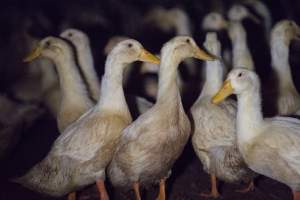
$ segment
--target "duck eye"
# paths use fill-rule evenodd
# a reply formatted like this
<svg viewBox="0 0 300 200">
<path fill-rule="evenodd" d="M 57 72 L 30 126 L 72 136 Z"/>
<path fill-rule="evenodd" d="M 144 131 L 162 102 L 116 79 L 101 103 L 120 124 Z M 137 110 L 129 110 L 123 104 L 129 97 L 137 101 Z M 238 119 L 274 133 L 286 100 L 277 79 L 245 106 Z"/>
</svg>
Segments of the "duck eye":
<svg viewBox="0 0 300 200">
<path fill-rule="evenodd" d="M 186 42 L 189 43 L 190 43 L 190 39 L 186 39 Z"/>
<path fill-rule="evenodd" d="M 50 43 L 52 42 L 48 41 L 45 43 L 46 47 L 48 47 L 52 44 Z"/>
<path fill-rule="evenodd" d="M 69 33 L 68 36 L 71 37 L 74 35 L 71 33 Z"/>
<path fill-rule="evenodd" d="M 239 72 L 238 77 L 241 77 L 242 75 L 242 73 L 240 73 Z"/>
<path fill-rule="evenodd" d="M 131 48 L 133 46 L 130 42 L 128 45 L 128 48 Z"/>
</svg>

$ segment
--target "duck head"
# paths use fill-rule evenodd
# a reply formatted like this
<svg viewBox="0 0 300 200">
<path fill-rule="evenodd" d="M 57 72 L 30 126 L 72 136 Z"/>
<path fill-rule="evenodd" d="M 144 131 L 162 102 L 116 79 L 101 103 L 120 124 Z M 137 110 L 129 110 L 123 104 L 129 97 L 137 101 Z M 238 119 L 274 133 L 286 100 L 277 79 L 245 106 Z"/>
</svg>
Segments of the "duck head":
<svg viewBox="0 0 300 200">
<path fill-rule="evenodd" d="M 217 31 L 225 29 L 228 27 L 228 23 L 220 13 L 216 12 L 212 12 L 208 14 L 204 17 L 204 18 L 202 22 L 202 29 L 205 30 L 212 30 Z"/>
<path fill-rule="evenodd" d="M 54 37 L 50 36 L 51 37 L 47 37 L 40 41 L 38 44 L 29 55 L 25 57 L 23 61 L 26 62 L 30 62 L 40 57 L 42 57 L 54 60 L 61 59 L 63 59 L 69 54 L 65 52 L 72 52 L 72 50 L 69 44 L 65 41 L 59 38 Z"/>
<path fill-rule="evenodd" d="M 166 56 L 167 52 L 171 52 L 172 54 L 172 58 L 176 60 L 179 63 L 185 59 L 191 57 L 202 60 L 214 60 L 217 58 L 213 55 L 211 55 L 207 53 L 203 50 L 199 48 L 194 39 L 188 36 L 179 36 L 175 37 L 169 41 L 163 46 L 162 51 L 161 53 L 162 57 Z"/>
<path fill-rule="evenodd" d="M 300 28 L 294 21 L 290 20 L 282 20 L 275 25 L 271 32 L 271 43 L 275 42 L 279 40 L 283 40 L 286 45 L 289 45 L 291 40 L 295 40 L 294 39 L 299 41 L 300 39 Z"/>
<path fill-rule="evenodd" d="M 212 99 L 212 103 L 217 104 L 221 102 L 225 99 L 232 94 L 234 94 L 238 95 L 250 90 L 255 89 L 257 89 L 259 81 L 259 79 L 257 75 L 251 70 L 250 70 L 243 68 L 234 68 L 228 75 L 222 87 Z"/>
<path fill-rule="evenodd" d="M 111 51 L 108 56 L 108 58 L 110 58 L 114 57 L 117 61 L 118 62 L 126 65 L 127 64 L 137 61 L 148 62 L 156 64 L 159 64 L 160 60 L 159 58 L 152 54 L 143 47 L 138 41 L 132 39 L 128 39 L 118 43 Z"/>
</svg>

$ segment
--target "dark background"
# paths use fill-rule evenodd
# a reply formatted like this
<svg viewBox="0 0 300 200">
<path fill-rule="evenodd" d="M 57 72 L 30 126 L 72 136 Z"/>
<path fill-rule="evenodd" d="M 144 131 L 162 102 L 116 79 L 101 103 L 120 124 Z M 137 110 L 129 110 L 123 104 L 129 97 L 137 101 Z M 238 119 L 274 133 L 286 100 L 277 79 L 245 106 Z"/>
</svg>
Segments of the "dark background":
<svg viewBox="0 0 300 200">
<path fill-rule="evenodd" d="M 22 34 L 24 31 L 37 38 L 42 38 L 51 35 L 58 36 L 64 26 L 77 28 L 87 33 L 90 38 L 94 56 L 96 69 L 100 76 L 103 72 L 104 61 L 103 48 L 109 38 L 115 35 L 125 35 L 137 39 L 150 51 L 159 52 L 161 45 L 175 35 L 175 32 L 165 33 L 153 26 L 144 24 L 142 18 L 147 11 L 153 7 L 159 5 L 167 8 L 180 7 L 186 11 L 191 20 L 195 40 L 201 46 L 205 35 L 200 26 L 203 16 L 214 9 L 216 4 L 222 4 L 224 12 L 234 3 L 239 1 L 183 0 L 179 1 L 169 0 L 117 0 L 103 1 L 99 0 L 79 1 L 43 0 L 45 1 L 29 0 L 25 1 L 1 1 L 0 12 L 0 93 L 11 95 L 11 86 L 21 78 L 26 71 L 26 66 L 21 60 L 28 51 L 25 46 Z M 23 132 L 22 139 L 16 148 L 6 160 L 1 161 L 0 182 L 0 199 L 6 200 L 23 199 L 29 200 L 48 199 L 54 199 L 40 195 L 7 181 L 8 179 L 22 174 L 46 155 L 52 143 L 58 135 L 55 119 L 46 112 L 30 129 Z M 202 168 L 189 143 L 184 153 L 174 167 L 172 176 L 167 183 L 168 199 L 205 199 L 198 195 L 209 188 L 209 178 L 202 170 Z M 262 200 L 290 199 L 290 191 L 286 186 L 264 177 L 260 177 L 257 181 L 257 186 L 254 192 L 242 195 L 233 191 L 242 187 L 244 185 L 226 184 L 221 184 L 222 199 L 233 200 L 249 199 Z M 259 42 L 261 37 L 261 27 L 246 21 L 244 24 L 248 32 L 249 45 L 254 56 L 256 68 L 263 81 L 270 75 L 270 60 L 269 49 Z M 299 23 L 300 19 L 300 0 L 267 0 L 264 1 L 272 12 L 273 24 L 279 20 L 286 18 L 292 19 Z M 199 93 L 199 89 L 196 85 L 200 78 L 191 77 L 184 69 L 180 69 L 186 82 L 190 82 L 190 91 L 183 95 L 183 99 L 186 109 L 192 104 Z M 300 71 L 296 66 L 300 64 L 299 57 L 299 45 L 294 42 L 291 48 L 291 62 L 294 81 L 297 87 L 300 88 Z M 126 87 L 126 93 L 143 94 L 137 83 L 140 79 L 135 72 Z M 80 191 L 78 195 L 79 199 L 97 199 L 97 192 L 94 186 L 90 186 L 86 190 Z M 113 199 L 129 199 L 133 197 L 131 192 L 115 191 L 109 187 L 109 193 Z M 145 199 L 154 199 L 157 191 L 155 187 L 143 192 Z"/>
</svg>

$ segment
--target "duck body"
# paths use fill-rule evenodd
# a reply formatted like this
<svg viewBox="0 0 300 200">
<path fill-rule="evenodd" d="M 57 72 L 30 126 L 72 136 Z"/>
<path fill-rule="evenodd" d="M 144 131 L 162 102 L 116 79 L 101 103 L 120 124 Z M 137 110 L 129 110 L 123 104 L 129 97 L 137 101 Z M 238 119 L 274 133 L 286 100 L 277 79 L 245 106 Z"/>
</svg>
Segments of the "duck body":
<svg viewBox="0 0 300 200">
<path fill-rule="evenodd" d="M 236 117 L 237 105 L 235 101 L 230 99 L 224 101 L 217 105 L 216 105 L 211 102 L 211 98 L 220 87 L 222 83 L 224 67 L 220 60 L 215 61 L 207 61 L 206 66 L 206 80 L 200 96 L 191 108 L 191 112 L 194 122 L 194 131 L 192 137 L 192 142 L 194 150 L 201 161 L 203 165 L 204 170 L 208 173 L 215 176 L 220 179 L 227 182 L 234 182 L 242 180 L 247 181 L 251 180 L 252 174 L 244 162 L 241 154 L 238 150 L 236 140 Z M 219 56 L 221 53 L 221 47 L 215 33 L 208 33 L 204 46 L 214 54 Z"/>
<path fill-rule="evenodd" d="M 269 177 L 285 184 L 292 189 L 294 196 L 294 200 L 298 200 L 300 189 L 300 120 L 288 117 L 283 117 L 263 118 L 261 110 L 260 84 L 258 76 L 252 71 L 242 68 L 238 68 L 230 72 L 224 86 L 213 99 L 214 103 L 220 102 L 220 100 L 232 93 L 237 94 L 238 100 L 237 123 L 237 139 L 238 147 L 245 161 L 249 168 L 256 172 Z"/>
<path fill-rule="evenodd" d="M 32 168 L 29 173 L 28 173 L 16 181 L 27 187 L 36 191 L 53 196 L 62 196 L 76 190 L 95 182 L 100 179 L 105 179 L 105 168 L 111 158 L 114 151 L 112 151 L 118 140 L 119 139 L 121 130 L 130 123 L 130 119 L 127 115 L 123 115 L 119 113 L 112 114 L 111 112 L 96 112 L 96 110 L 90 110 L 77 121 L 70 126 L 66 130 L 55 142 L 51 150 L 45 159 Z"/>
<path fill-rule="evenodd" d="M 275 75 L 275 79 L 277 82 L 277 99 L 276 103 L 277 113 L 281 115 L 286 115 L 295 114 L 300 108 L 300 96 L 293 82 L 292 74 L 291 69 L 289 62 L 289 46 L 292 39 L 296 37 L 299 37 L 300 29 L 296 23 L 289 20 L 282 20 L 276 24 L 272 30 L 271 35 L 271 40 L 270 44 L 271 48 L 272 66 Z"/>
<path fill-rule="evenodd" d="M 42 193 L 48 194 L 52 196 L 60 196 L 72 192 L 85 186 L 96 182 L 103 185 L 100 190 L 101 197 L 108 198 L 104 185 L 105 175 L 105 169 L 112 158 L 123 129 L 132 121 L 131 116 L 125 98 L 122 83 L 123 71 L 127 64 L 137 60 L 158 62 L 159 60 L 143 48 L 140 43 L 134 40 L 127 40 L 118 44 L 112 51 L 106 60 L 105 69 L 105 73 L 102 80 L 101 93 L 101 100 L 92 108 L 67 128 L 58 138 L 55 142 L 46 158 L 36 165 L 23 177 L 16 179 L 16 181 L 27 187 Z"/>
<path fill-rule="evenodd" d="M 176 160 L 180 155 L 189 137 L 190 129 L 189 121 L 179 100 L 174 99 L 172 100 L 178 102 L 170 107 L 169 102 L 159 105 L 154 106 L 144 114 L 138 118 L 135 122 L 125 129 L 122 138 L 115 156 L 109 168 L 109 172 L 110 179 L 115 186 L 127 186 L 137 181 L 145 185 L 158 182 L 159 179 L 168 178 L 170 170 Z M 174 110 L 175 107 L 176 112 L 164 112 L 165 109 Z"/>
<path fill-rule="evenodd" d="M 241 142 L 239 145 L 240 149 L 244 156 L 246 162 L 249 167 L 256 172 L 272 178 L 289 186 L 294 191 L 300 191 L 300 155 L 299 151 L 300 147 L 300 120 L 294 118 L 284 117 L 275 117 L 273 118 L 265 119 L 264 123 L 259 128 L 262 132 L 250 142 Z"/>
<path fill-rule="evenodd" d="M 231 100 L 226 101 L 216 106 L 211 103 L 211 97 L 205 97 L 192 107 L 192 114 L 195 125 L 195 131 L 192 137 L 192 141 L 193 147 L 202 164 L 205 171 L 210 174 L 215 174 L 217 178 L 227 182 L 234 182 L 242 180 L 247 181 L 251 180 L 251 174 L 249 169 L 246 165 L 237 147 L 236 140 L 236 130 L 235 125 L 236 109 L 237 109 L 235 101 Z"/>
<path fill-rule="evenodd" d="M 189 138 L 191 129 L 190 122 L 183 108 L 177 82 L 177 68 L 180 62 L 186 58 L 194 56 L 195 54 L 191 47 L 196 48 L 201 55 L 197 57 L 203 58 L 203 53 L 196 45 L 192 38 L 184 36 L 178 36 L 166 43 L 161 50 L 161 63 L 159 73 L 159 89 L 156 103 L 152 108 L 142 115 L 129 126 L 125 129 L 113 159 L 108 168 L 109 177 L 113 185 L 122 187 L 131 186 L 137 183 L 144 185 L 152 183 L 156 183 L 160 180 L 168 178 L 171 169 L 174 163 L 182 152 Z M 205 53 L 206 60 L 212 58 Z"/>
</svg>

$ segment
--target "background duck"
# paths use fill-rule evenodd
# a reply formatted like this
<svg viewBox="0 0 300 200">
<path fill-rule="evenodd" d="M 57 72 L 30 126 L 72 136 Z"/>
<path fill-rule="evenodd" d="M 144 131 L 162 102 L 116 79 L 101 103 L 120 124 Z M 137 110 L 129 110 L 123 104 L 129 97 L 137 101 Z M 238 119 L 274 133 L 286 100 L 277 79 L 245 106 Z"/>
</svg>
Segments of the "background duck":
<svg viewBox="0 0 300 200">
<path fill-rule="evenodd" d="M 134 40 L 127 40 L 118 44 L 111 52 L 108 57 L 106 62 L 105 73 L 102 81 L 101 94 L 101 98 L 98 103 L 78 120 L 67 128 L 58 138 L 53 145 L 51 150 L 44 160 L 36 165 L 24 176 L 16 180 L 23 185 L 39 192 L 54 196 L 61 196 L 74 191 L 92 183 L 96 182 L 102 199 L 109 199 L 104 185 L 105 175 L 105 168 L 112 158 L 113 153 L 122 131 L 131 121 L 131 116 L 126 103 L 122 86 L 122 73 L 127 64 L 138 60 L 158 63 L 159 60 L 154 56 L 145 50 L 140 43 Z M 74 199 L 74 193 L 70 193 L 70 199 Z"/>
<path fill-rule="evenodd" d="M 78 60 L 78 64 L 82 72 L 82 75 L 86 83 L 89 93 L 91 97 L 95 102 L 99 100 L 100 86 L 100 82 L 98 78 L 97 73 L 95 69 L 94 64 L 89 38 L 85 33 L 77 29 L 65 29 L 59 36 L 68 40 L 75 46 L 76 52 L 76 56 Z"/>
<path fill-rule="evenodd" d="M 93 106 L 93 101 L 89 98 L 87 89 L 83 81 L 77 68 L 73 50 L 70 45 L 61 39 L 53 37 L 47 37 L 40 42 L 37 48 L 33 50 L 31 54 L 25 59 L 26 62 L 31 61 L 41 56 L 52 60 L 55 64 L 58 72 L 60 84 L 61 92 L 61 98 L 60 109 L 57 116 L 57 122 L 59 130 L 62 133 L 65 129 L 68 126 L 75 121 L 84 113 Z"/>
<path fill-rule="evenodd" d="M 206 61 L 206 80 L 202 89 L 202 91 L 197 100 L 191 108 L 191 113 L 193 118 L 194 128 L 192 138 L 192 143 L 195 151 L 202 163 L 205 171 L 211 175 L 211 192 L 208 194 L 201 194 L 207 197 L 217 198 L 220 196 L 218 191 L 216 177 L 227 182 L 234 182 L 242 180 L 250 182 L 251 180 L 253 173 L 246 166 L 241 155 L 237 149 L 236 138 L 235 120 L 236 116 L 236 102 L 230 99 L 219 105 L 215 105 L 211 103 L 211 97 L 218 91 L 222 84 L 225 67 L 220 59 L 215 61 Z M 208 33 L 204 45 L 210 53 L 219 57 L 221 52 L 221 45 L 217 38 L 215 33 Z M 253 183 L 245 190 L 246 191 L 253 189 Z"/>
<path fill-rule="evenodd" d="M 238 147 L 247 165 L 254 171 L 258 173 L 272 178 L 285 184 L 291 188 L 293 192 L 294 200 L 300 200 L 300 164 L 299 160 L 300 154 L 300 120 L 288 117 L 282 117 L 264 118 L 261 109 L 260 82 L 258 76 L 252 71 L 241 68 L 237 68 L 229 73 L 223 86 L 213 98 L 213 103 L 218 103 L 222 101 L 228 96 L 233 93 L 237 95 L 238 101 L 237 124 L 237 139 Z"/>
<path fill-rule="evenodd" d="M 247 33 L 241 22 L 244 18 L 249 18 L 253 20 L 254 22 L 259 23 L 259 20 L 247 10 L 244 6 L 240 5 L 234 5 L 229 9 L 228 13 L 228 17 L 230 21 L 230 24 L 228 28 L 229 35 L 232 43 L 232 49 L 233 47 L 232 54 L 233 55 L 232 64 L 234 66 L 242 66 L 252 70 L 254 70 L 254 62 L 250 51 L 247 42 Z"/>
<path fill-rule="evenodd" d="M 271 55 L 272 61 L 271 65 L 275 76 L 275 83 L 277 83 L 277 90 L 275 94 L 276 98 L 276 102 L 277 113 L 281 115 L 285 115 L 294 114 L 300 109 L 300 97 L 298 92 L 294 84 L 291 69 L 289 62 L 289 47 L 292 40 L 300 38 L 300 29 L 298 25 L 294 21 L 288 20 L 282 20 L 275 25 L 272 30 L 271 35 L 270 48 L 271 46 Z"/>
<path fill-rule="evenodd" d="M 109 178 L 114 186 L 132 186 L 136 195 L 136 199 L 141 199 L 139 191 L 139 184 L 145 185 L 160 181 L 160 187 L 158 199 L 165 200 L 165 180 L 170 175 L 170 171 L 174 163 L 182 152 L 185 145 L 188 140 L 190 133 L 190 123 L 184 111 L 181 101 L 179 90 L 177 84 L 177 68 L 180 62 L 189 57 L 193 57 L 206 60 L 214 58 L 200 50 L 192 38 L 182 36 L 178 36 L 166 43 L 161 50 L 161 61 L 159 75 L 159 85 L 157 101 L 151 109 L 142 115 L 123 131 L 122 137 L 116 151 L 113 159 L 108 169 Z"/>
</svg>

